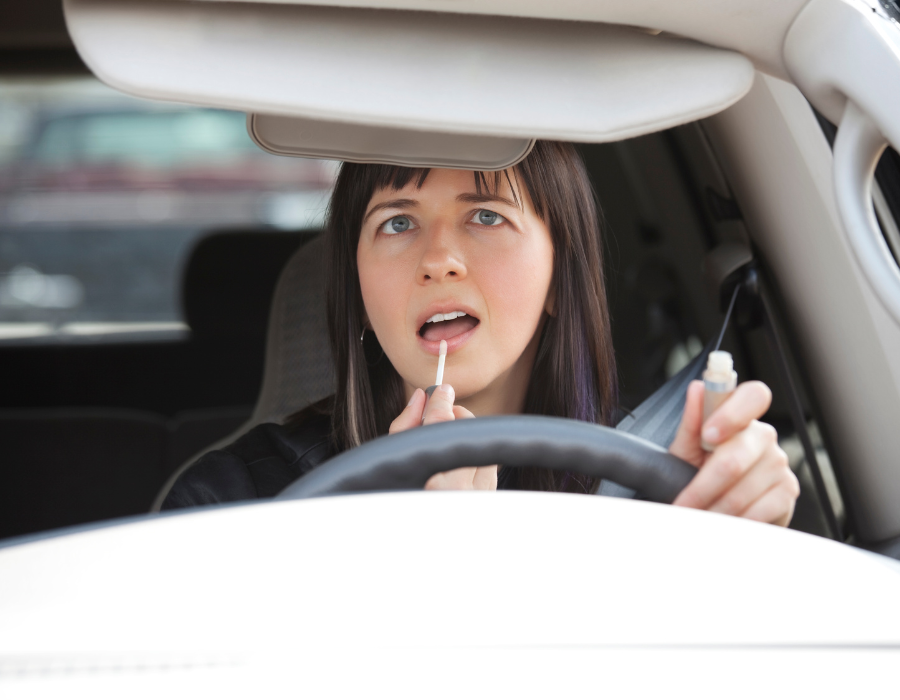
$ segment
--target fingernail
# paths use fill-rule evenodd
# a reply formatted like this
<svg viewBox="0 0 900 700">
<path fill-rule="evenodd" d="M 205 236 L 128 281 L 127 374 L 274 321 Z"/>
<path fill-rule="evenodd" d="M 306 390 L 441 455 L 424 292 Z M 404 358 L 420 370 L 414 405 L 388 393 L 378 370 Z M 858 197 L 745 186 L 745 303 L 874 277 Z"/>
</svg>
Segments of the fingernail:
<svg viewBox="0 0 900 700">
<path fill-rule="evenodd" d="M 716 443 L 719 439 L 720 433 L 718 428 L 714 426 L 708 426 L 703 429 L 702 433 L 702 437 L 706 442 L 711 443 Z"/>
<path fill-rule="evenodd" d="M 455 393 L 453 387 L 448 384 L 440 384 L 440 389 L 447 394 L 452 401 L 455 397 Z"/>
<path fill-rule="evenodd" d="M 417 395 L 420 390 L 420 389 L 416 388 L 412 396 L 407 405 L 407 407 L 411 406 L 415 401 L 417 397 Z"/>
</svg>

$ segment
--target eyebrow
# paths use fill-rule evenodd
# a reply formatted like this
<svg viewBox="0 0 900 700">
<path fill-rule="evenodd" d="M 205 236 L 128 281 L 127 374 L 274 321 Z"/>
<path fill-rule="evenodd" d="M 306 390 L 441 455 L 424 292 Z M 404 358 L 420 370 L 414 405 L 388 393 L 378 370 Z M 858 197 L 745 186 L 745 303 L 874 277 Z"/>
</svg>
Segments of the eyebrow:
<svg viewBox="0 0 900 700">
<path fill-rule="evenodd" d="M 457 201 L 468 203 L 483 204 L 483 203 L 498 202 L 517 209 L 521 208 L 516 202 L 498 194 L 478 193 L 465 193 L 457 196 Z"/>
<path fill-rule="evenodd" d="M 380 203 L 371 208 L 366 214 L 363 220 L 363 224 L 374 214 L 379 211 L 386 209 L 403 209 L 418 206 L 418 201 L 411 199 L 395 199 Z"/>
</svg>

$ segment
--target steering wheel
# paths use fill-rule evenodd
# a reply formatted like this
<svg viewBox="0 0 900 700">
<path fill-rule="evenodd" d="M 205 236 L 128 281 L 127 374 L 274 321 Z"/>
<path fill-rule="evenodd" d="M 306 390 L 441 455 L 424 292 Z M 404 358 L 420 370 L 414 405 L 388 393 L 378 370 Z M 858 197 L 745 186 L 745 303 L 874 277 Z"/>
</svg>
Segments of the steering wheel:
<svg viewBox="0 0 900 700">
<path fill-rule="evenodd" d="M 376 439 L 334 457 L 287 486 L 275 499 L 288 500 L 369 491 L 422 489 L 431 475 L 460 467 L 499 464 L 522 465 L 574 472 L 609 480 L 636 491 L 648 500 L 670 504 L 696 473 L 695 468 L 662 448 L 641 438 L 603 426 L 568 419 L 540 416 L 499 416 L 429 425 Z"/>
</svg>

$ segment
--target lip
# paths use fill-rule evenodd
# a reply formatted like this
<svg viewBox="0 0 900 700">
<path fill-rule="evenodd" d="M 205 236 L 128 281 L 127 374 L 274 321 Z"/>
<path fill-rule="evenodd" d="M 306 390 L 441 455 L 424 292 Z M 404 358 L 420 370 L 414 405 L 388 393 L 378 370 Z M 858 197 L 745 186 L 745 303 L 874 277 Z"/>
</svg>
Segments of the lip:
<svg viewBox="0 0 900 700">
<path fill-rule="evenodd" d="M 481 317 L 468 305 L 453 301 L 437 302 L 430 305 L 417 317 L 414 333 L 422 349 L 435 356 L 439 356 L 440 348 L 440 341 L 429 341 L 419 335 L 419 331 L 428 319 L 439 313 L 447 313 L 453 311 L 462 311 L 480 321 L 472 329 L 447 340 L 447 352 L 450 354 L 464 346 L 471 338 L 480 326 Z"/>
</svg>

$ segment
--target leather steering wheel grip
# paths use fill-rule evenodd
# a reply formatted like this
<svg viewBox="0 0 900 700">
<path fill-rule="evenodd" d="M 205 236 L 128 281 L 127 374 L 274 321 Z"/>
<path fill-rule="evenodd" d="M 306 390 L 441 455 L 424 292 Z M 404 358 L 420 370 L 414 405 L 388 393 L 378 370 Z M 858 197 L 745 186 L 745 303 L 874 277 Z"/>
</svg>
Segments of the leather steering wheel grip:
<svg viewBox="0 0 900 700">
<path fill-rule="evenodd" d="M 575 472 L 609 480 L 636 491 L 648 500 L 661 503 L 671 503 L 697 472 L 695 468 L 662 448 L 641 438 L 606 427 L 568 419 L 542 416 L 498 416 L 430 425 L 379 438 L 336 456 L 286 487 L 275 499 L 286 500 L 368 491 L 421 489 L 432 475 L 460 467 L 496 464 L 522 465 Z"/>
</svg>

